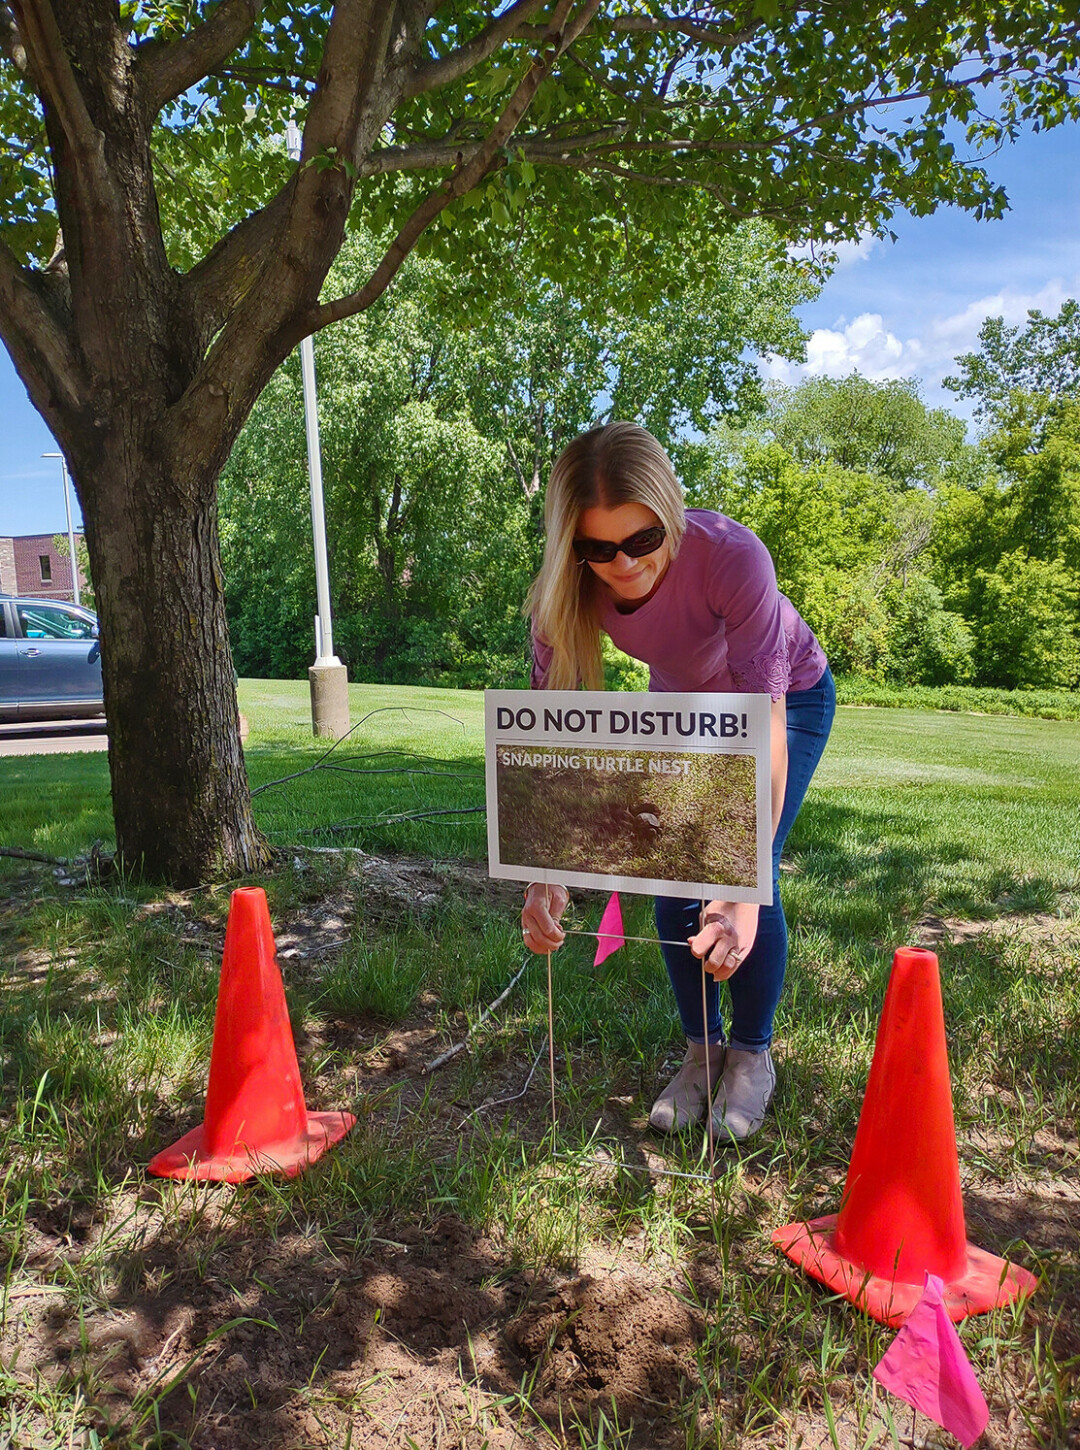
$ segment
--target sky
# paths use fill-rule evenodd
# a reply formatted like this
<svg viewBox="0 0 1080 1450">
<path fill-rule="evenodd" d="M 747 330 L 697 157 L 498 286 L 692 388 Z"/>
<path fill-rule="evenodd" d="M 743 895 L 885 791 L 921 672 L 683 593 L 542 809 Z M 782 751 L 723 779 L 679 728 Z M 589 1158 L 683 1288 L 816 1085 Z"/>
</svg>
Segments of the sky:
<svg viewBox="0 0 1080 1450">
<path fill-rule="evenodd" d="M 896 244 L 869 239 L 843 248 L 839 265 L 816 300 L 798 311 L 810 336 L 807 364 L 794 365 L 778 359 L 768 360 L 762 371 L 779 381 L 796 382 L 805 375 L 843 376 L 856 369 L 874 379 L 917 376 L 926 402 L 969 417 L 970 407 L 941 386 L 959 353 L 973 349 L 984 317 L 1003 315 L 1010 324 L 1024 321 L 1029 307 L 1055 313 L 1067 297 L 1080 297 L 1080 124 L 1069 124 L 1040 135 L 1028 135 L 986 163 L 992 176 L 1006 187 L 1012 208 L 1001 221 L 977 222 L 967 213 L 945 208 L 929 218 L 895 217 Z M 4 348 L 0 352 L 0 535 L 58 532 L 66 528 L 60 462 L 39 456 L 58 447 L 29 401 Z"/>
<path fill-rule="evenodd" d="M 941 386 L 943 377 L 956 372 L 954 357 L 976 348 L 979 329 L 987 316 L 1003 316 L 1009 326 L 1024 322 L 1030 307 L 1055 314 L 1067 297 L 1080 297 L 1080 125 L 1070 123 L 1040 135 L 1029 135 L 986 162 L 987 172 L 1007 189 L 1011 208 L 1001 220 L 979 222 L 961 210 L 945 208 L 926 218 L 897 215 L 892 224 L 897 242 L 869 239 L 842 247 L 839 264 L 816 300 L 798 311 L 810 335 L 807 363 L 796 366 L 775 358 L 762 369 L 767 376 L 792 384 L 809 375 L 845 376 L 855 369 L 876 380 L 917 376 L 924 400 L 970 419 L 971 404 Z"/>
</svg>

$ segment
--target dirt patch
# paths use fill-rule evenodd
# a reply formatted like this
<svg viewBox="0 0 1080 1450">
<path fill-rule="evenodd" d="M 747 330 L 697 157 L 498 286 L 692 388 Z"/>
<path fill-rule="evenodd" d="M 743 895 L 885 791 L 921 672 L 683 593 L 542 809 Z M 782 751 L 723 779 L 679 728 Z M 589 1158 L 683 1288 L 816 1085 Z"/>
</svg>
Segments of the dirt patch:
<svg viewBox="0 0 1080 1450">
<path fill-rule="evenodd" d="M 1012 940 L 1025 944 L 1059 944 L 1063 947 L 1080 945 L 1080 921 L 1049 913 L 1008 913 L 998 917 L 979 920 L 929 914 L 916 921 L 912 944 L 932 948 L 941 944 L 957 944 L 982 938 L 997 940 Z"/>
<path fill-rule="evenodd" d="M 424 1231 L 411 1225 L 365 1252 L 296 1235 L 273 1242 L 224 1236 L 206 1265 L 163 1228 L 128 1268 L 139 1281 L 82 1307 L 61 1292 L 14 1284 L 8 1299 L 8 1331 L 0 1341 L 5 1362 L 32 1365 L 39 1382 L 59 1390 L 76 1383 L 93 1384 L 97 1428 L 144 1419 L 201 1450 L 249 1450 L 277 1444 L 390 1446 L 445 1445 L 470 1450 L 518 1442 L 524 1426 L 547 1442 L 540 1420 L 555 1426 L 569 1415 L 587 1421 L 594 1406 L 640 1428 L 634 1445 L 670 1444 L 663 1411 L 695 1377 L 692 1354 L 704 1330 L 702 1317 L 684 1306 L 660 1276 L 640 1266 L 576 1278 L 541 1278 L 516 1268 L 504 1248 L 451 1216 Z M 527 1402 L 518 1394 L 524 1382 L 532 1386 Z"/>
<path fill-rule="evenodd" d="M 427 858 L 373 856 L 358 849 L 314 849 L 290 853 L 290 864 L 300 880 L 328 859 L 345 868 L 329 891 L 313 880 L 310 897 L 272 913 L 277 954 L 281 962 L 319 962 L 347 945 L 360 913 L 366 922 L 399 924 L 427 920 L 445 903 L 482 902 L 504 908 L 520 904 L 520 889 L 513 883 L 492 881 L 483 867 L 464 861 L 433 862 Z M 180 944 L 217 958 L 223 949 L 225 928 L 220 912 L 209 908 L 205 892 L 171 891 L 151 902 L 130 902 L 133 921 L 160 920 Z M 15 966 L 38 975 L 61 963 L 39 949 L 15 955 Z M 14 894 L 0 905 L 0 921 L 6 911 L 12 918 L 25 904 L 25 897 Z"/>
<path fill-rule="evenodd" d="M 698 1383 L 692 1352 L 704 1335 L 704 1318 L 639 1267 L 622 1267 L 618 1273 L 600 1278 L 586 1276 L 557 1290 L 545 1303 L 528 1307 L 508 1328 L 506 1337 L 529 1367 L 535 1371 L 540 1406 L 552 1414 L 562 1401 L 576 1402 L 586 1411 L 595 1404 L 634 1412 L 677 1401 L 687 1387 Z"/>
<path fill-rule="evenodd" d="M 432 906 L 449 894 L 491 902 L 502 902 L 508 895 L 516 899 L 519 892 L 516 886 L 492 880 L 483 865 L 460 859 L 437 861 L 424 857 L 374 855 L 355 847 L 341 848 L 319 847 L 291 855 L 293 868 L 302 871 L 321 860 L 333 859 L 346 866 L 348 878 L 363 885 L 369 893 L 382 895 L 397 908 L 399 916 L 414 913 L 418 904 L 423 908 Z"/>
</svg>

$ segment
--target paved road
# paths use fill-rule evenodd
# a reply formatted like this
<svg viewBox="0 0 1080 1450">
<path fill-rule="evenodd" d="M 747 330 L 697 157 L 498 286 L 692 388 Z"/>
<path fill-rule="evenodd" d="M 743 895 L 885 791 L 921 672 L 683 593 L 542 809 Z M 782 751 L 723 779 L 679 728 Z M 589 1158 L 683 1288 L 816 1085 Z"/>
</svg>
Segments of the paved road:
<svg viewBox="0 0 1080 1450">
<path fill-rule="evenodd" d="M 108 743 L 104 718 L 87 720 L 32 722 L 0 722 L 0 756 L 29 755 L 93 751 L 105 751 Z"/>
</svg>

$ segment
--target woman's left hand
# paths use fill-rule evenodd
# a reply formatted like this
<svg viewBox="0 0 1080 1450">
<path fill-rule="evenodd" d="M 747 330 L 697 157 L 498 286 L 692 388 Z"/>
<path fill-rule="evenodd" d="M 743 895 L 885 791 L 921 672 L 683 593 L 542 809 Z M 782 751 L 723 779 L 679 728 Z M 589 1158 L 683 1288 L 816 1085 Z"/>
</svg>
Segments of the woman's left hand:
<svg viewBox="0 0 1080 1450">
<path fill-rule="evenodd" d="M 702 914 L 701 931 L 688 942 L 691 952 L 702 960 L 704 968 L 719 981 L 725 980 L 733 975 L 754 944 L 758 925 L 759 907 L 757 903 L 731 903 L 713 900 L 707 904 Z"/>
</svg>

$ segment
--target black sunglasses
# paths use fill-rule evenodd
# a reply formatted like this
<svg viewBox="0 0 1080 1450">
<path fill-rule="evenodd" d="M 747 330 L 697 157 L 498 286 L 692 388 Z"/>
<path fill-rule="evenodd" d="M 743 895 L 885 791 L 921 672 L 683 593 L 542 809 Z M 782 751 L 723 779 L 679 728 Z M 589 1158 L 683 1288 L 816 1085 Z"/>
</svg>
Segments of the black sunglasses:
<svg viewBox="0 0 1080 1450">
<path fill-rule="evenodd" d="M 666 538 L 666 529 L 658 524 L 639 531 L 618 543 L 612 541 L 587 538 L 574 538 L 573 549 L 578 560 L 596 563 L 610 563 L 620 551 L 630 558 L 639 558 L 650 554 L 660 548 Z"/>
</svg>

